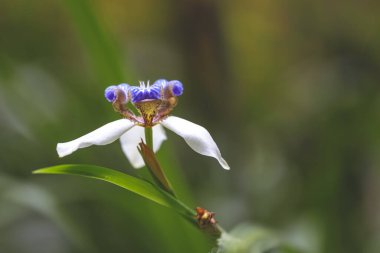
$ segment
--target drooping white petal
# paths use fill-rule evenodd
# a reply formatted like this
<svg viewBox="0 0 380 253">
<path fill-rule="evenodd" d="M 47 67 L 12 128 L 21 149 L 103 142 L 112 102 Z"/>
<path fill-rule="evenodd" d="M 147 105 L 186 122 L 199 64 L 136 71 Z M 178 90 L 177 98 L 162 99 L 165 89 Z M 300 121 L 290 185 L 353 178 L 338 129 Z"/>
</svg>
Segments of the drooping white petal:
<svg viewBox="0 0 380 253">
<path fill-rule="evenodd" d="M 182 137 L 191 148 L 195 151 L 201 154 L 206 156 L 210 156 L 216 158 L 224 169 L 229 170 L 230 168 L 226 161 L 222 157 L 220 152 L 215 142 L 208 131 L 203 127 L 178 117 L 170 116 L 161 123 L 165 127 Z"/>
<path fill-rule="evenodd" d="M 157 152 L 159 149 L 161 145 L 167 138 L 164 128 L 160 125 L 157 125 L 153 127 L 153 148 L 154 152 Z"/>
<path fill-rule="evenodd" d="M 116 140 L 123 134 L 134 126 L 134 123 L 126 119 L 120 119 L 107 124 L 81 137 L 69 142 L 63 143 L 57 143 L 57 152 L 60 158 L 68 155 L 80 148 L 84 148 L 93 145 L 104 145 L 112 143 Z"/>
<path fill-rule="evenodd" d="M 144 162 L 137 148 L 138 144 L 141 140 L 142 139 L 144 139 L 144 128 L 139 126 L 137 126 L 132 129 L 124 134 L 120 137 L 120 141 L 122 149 L 127 158 L 132 165 L 132 166 L 136 168 L 140 168 L 144 166 Z"/>
<path fill-rule="evenodd" d="M 136 127 L 127 132 L 121 136 L 120 140 L 122 149 L 124 153 L 134 168 L 140 168 L 145 165 L 143 160 L 137 148 L 138 144 L 141 142 L 141 138 L 145 143 L 145 136 L 144 127 L 136 126 Z M 153 127 L 153 148 L 154 152 L 158 151 L 161 145 L 167 138 L 164 130 L 162 126 L 158 125 Z"/>
</svg>

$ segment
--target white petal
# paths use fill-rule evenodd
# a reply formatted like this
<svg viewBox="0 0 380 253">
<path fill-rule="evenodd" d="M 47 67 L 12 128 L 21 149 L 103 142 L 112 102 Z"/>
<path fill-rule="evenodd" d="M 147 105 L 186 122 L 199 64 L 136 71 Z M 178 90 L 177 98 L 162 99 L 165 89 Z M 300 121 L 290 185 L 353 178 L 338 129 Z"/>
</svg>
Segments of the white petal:
<svg viewBox="0 0 380 253">
<path fill-rule="evenodd" d="M 206 156 L 210 156 L 216 158 L 224 169 L 229 170 L 230 168 L 226 161 L 222 157 L 220 152 L 215 142 L 208 131 L 203 127 L 186 120 L 177 117 L 171 116 L 160 123 L 165 127 L 177 134 L 180 135 L 193 150 L 201 154 Z"/>
<path fill-rule="evenodd" d="M 153 148 L 154 152 L 157 152 L 159 149 L 161 145 L 167 138 L 164 128 L 160 125 L 157 125 L 153 127 Z"/>
<path fill-rule="evenodd" d="M 69 142 L 63 143 L 57 143 L 57 152 L 60 157 L 63 157 L 68 155 L 80 148 L 84 148 L 93 145 L 104 145 L 112 143 L 116 140 L 123 134 L 134 126 L 134 123 L 126 119 L 120 119 L 107 124 L 81 137 Z"/>
<path fill-rule="evenodd" d="M 134 168 L 142 168 L 145 164 L 140 154 L 137 149 L 138 144 L 140 143 L 141 139 L 145 142 L 145 133 L 144 127 L 136 126 L 136 127 L 127 132 L 121 136 L 120 140 L 122 149 L 124 153 Z M 162 126 L 158 125 L 153 127 L 153 148 L 154 152 L 158 151 L 163 141 L 167 139 L 165 132 Z"/>
</svg>

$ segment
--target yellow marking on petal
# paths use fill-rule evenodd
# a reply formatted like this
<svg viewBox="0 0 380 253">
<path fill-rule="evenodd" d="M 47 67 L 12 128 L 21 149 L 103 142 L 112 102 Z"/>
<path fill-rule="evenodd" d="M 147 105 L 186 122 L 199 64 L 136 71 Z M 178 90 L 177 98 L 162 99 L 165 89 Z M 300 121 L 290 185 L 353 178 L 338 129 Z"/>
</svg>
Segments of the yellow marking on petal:
<svg viewBox="0 0 380 253">
<path fill-rule="evenodd" d="M 157 114 L 157 110 L 160 105 L 161 105 L 162 101 L 163 100 L 157 99 L 155 100 L 150 100 L 142 101 L 134 103 L 134 104 L 141 114 L 142 118 L 143 116 L 144 122 L 146 127 L 150 127 L 153 126 L 153 120 L 154 118 Z"/>
</svg>

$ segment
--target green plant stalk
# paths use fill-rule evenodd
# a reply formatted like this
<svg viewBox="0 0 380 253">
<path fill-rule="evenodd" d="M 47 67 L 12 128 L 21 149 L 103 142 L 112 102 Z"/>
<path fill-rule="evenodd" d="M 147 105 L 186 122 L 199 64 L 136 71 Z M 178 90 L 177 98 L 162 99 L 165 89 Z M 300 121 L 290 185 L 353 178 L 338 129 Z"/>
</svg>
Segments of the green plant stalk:
<svg viewBox="0 0 380 253">
<path fill-rule="evenodd" d="M 145 134 L 146 146 L 144 143 L 140 143 L 138 149 L 151 175 L 160 188 L 172 195 L 175 196 L 175 194 L 174 190 L 172 186 L 160 165 L 154 153 L 153 148 L 153 131 L 151 127 L 145 127 Z"/>
<path fill-rule="evenodd" d="M 152 150 L 153 150 L 153 132 L 152 127 L 147 127 L 143 128 L 145 129 L 145 138 L 147 146 Z"/>
<path fill-rule="evenodd" d="M 207 228 L 203 228 L 203 229 L 199 226 L 198 221 L 196 217 L 196 212 L 192 209 L 179 200 L 173 193 L 173 189 L 166 189 L 163 187 L 164 183 L 161 182 L 159 177 L 157 177 L 151 167 L 147 165 L 148 169 L 152 175 L 154 179 L 158 181 L 160 188 L 159 188 L 162 192 L 165 195 L 177 205 L 177 210 L 183 210 L 186 212 L 181 213 L 184 218 L 192 224 L 194 225 L 215 238 L 220 238 L 221 234 L 225 232 L 222 227 L 218 224 L 212 224 Z M 145 127 L 145 138 L 147 146 L 153 151 L 153 131 L 151 127 Z M 160 172 L 168 183 L 170 186 L 170 184 L 163 170 L 159 166 L 155 169 L 160 169 Z M 210 233 L 210 227 L 213 232 Z"/>
</svg>

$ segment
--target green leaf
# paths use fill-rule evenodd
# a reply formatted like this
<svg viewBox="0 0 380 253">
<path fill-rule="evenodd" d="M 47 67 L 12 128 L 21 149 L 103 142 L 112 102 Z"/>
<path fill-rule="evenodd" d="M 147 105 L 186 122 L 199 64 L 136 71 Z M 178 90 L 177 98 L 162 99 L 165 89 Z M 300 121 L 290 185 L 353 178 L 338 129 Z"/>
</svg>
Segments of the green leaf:
<svg viewBox="0 0 380 253">
<path fill-rule="evenodd" d="M 150 183 L 141 179 L 137 178 L 115 170 L 103 167 L 91 165 L 77 164 L 67 164 L 65 165 L 60 165 L 39 169 L 32 172 L 35 174 L 58 174 L 77 175 L 102 180 L 114 184 L 137 194 L 155 202 L 161 205 L 168 207 L 173 207 L 174 204 L 172 199 L 167 198 L 163 193 Z"/>
<path fill-rule="evenodd" d="M 140 142 L 138 148 L 139 151 L 149 171 L 152 175 L 156 182 L 166 191 L 170 194 L 174 196 L 175 196 L 174 191 L 171 184 L 166 176 L 159 163 L 152 149 L 146 145 L 142 142 Z M 144 128 L 147 133 L 147 129 L 150 129 L 150 138 L 146 134 L 146 139 L 148 140 L 152 140 L 152 129 L 150 128 Z"/>
<path fill-rule="evenodd" d="M 116 45 L 116 41 L 110 37 L 110 33 L 105 24 L 99 20 L 96 8 L 92 1 L 86 0 L 64 0 L 65 4 L 73 22 L 78 31 L 78 34 L 82 40 L 84 47 L 87 51 L 94 69 L 98 79 L 100 80 L 99 83 L 119 83 L 124 81 L 126 76 L 131 76 L 131 73 L 126 73 L 129 75 L 125 75 L 125 69 L 131 69 L 131 66 L 125 67 L 120 51 Z"/>
</svg>

